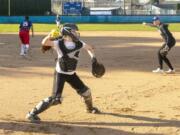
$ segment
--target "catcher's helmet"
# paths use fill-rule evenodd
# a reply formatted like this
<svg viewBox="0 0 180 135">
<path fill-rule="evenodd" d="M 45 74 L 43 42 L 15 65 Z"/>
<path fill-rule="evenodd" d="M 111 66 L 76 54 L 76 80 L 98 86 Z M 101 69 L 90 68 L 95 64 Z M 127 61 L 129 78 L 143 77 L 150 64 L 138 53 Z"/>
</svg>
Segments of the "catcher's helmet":
<svg viewBox="0 0 180 135">
<path fill-rule="evenodd" d="M 65 35 L 70 36 L 73 40 L 74 41 L 78 41 L 79 39 L 79 34 L 75 31 L 78 31 L 79 30 L 77 25 L 73 23 L 66 23 L 66 25 L 65 23 L 61 29 L 61 32 L 63 36 L 67 36 Z"/>
</svg>

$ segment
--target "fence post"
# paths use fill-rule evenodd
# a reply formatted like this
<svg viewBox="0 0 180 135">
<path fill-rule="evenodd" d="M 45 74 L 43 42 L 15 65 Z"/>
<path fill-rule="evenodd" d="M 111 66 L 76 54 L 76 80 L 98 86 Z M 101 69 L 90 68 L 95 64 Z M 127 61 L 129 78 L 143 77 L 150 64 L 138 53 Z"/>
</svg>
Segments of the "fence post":
<svg viewBox="0 0 180 135">
<path fill-rule="evenodd" d="M 125 6 L 125 0 L 123 2 L 124 10 L 124 14 L 125 16 L 126 12 L 125 9 L 126 11 Z"/>
<path fill-rule="evenodd" d="M 11 0 L 8 0 L 8 16 L 11 16 Z"/>
<path fill-rule="evenodd" d="M 180 14 L 180 4 L 178 3 L 176 7 L 176 14 Z"/>
</svg>

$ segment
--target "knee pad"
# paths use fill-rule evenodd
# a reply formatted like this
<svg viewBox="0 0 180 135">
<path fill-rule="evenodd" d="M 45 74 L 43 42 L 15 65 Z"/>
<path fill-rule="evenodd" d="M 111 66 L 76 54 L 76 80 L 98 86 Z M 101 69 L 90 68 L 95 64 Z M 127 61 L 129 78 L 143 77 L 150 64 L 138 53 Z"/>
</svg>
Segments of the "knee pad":
<svg viewBox="0 0 180 135">
<path fill-rule="evenodd" d="M 87 110 L 91 110 L 93 107 L 92 99 L 91 92 L 89 89 L 83 93 L 81 94 L 83 95 L 81 95 L 84 102 L 86 106 Z"/>
<path fill-rule="evenodd" d="M 85 86 L 82 88 L 77 90 L 77 93 L 82 96 L 82 95 L 88 91 L 89 91 L 89 88 L 86 86 Z"/>
<path fill-rule="evenodd" d="M 161 50 L 160 53 L 161 56 L 163 57 L 167 56 L 168 52 L 169 51 L 163 50 Z"/>
<path fill-rule="evenodd" d="M 170 49 L 167 45 L 159 51 L 160 55 L 163 57 L 165 57 L 168 53 L 168 52 Z"/>
<path fill-rule="evenodd" d="M 83 93 L 81 95 L 85 102 L 87 101 L 91 101 L 92 99 L 92 97 L 90 89 L 87 90 Z"/>
<path fill-rule="evenodd" d="M 88 90 L 87 90 L 80 95 L 83 97 L 87 97 L 91 96 L 91 92 L 89 88 Z"/>
</svg>

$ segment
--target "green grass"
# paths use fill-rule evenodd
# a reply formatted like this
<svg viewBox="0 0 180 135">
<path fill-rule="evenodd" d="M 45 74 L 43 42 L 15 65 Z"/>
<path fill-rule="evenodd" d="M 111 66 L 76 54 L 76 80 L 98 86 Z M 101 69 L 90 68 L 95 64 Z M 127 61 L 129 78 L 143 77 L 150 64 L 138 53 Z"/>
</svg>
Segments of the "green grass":
<svg viewBox="0 0 180 135">
<path fill-rule="evenodd" d="M 156 29 L 147 26 L 143 26 L 142 24 L 78 24 L 80 31 L 153 31 Z M 34 28 L 35 32 L 48 32 L 57 27 L 56 26 L 55 24 L 34 24 Z M 0 32 L 18 32 L 18 30 L 19 24 L 0 24 Z M 180 24 L 176 23 L 172 24 L 170 24 L 170 29 L 171 31 L 175 31 L 180 32 Z"/>
</svg>

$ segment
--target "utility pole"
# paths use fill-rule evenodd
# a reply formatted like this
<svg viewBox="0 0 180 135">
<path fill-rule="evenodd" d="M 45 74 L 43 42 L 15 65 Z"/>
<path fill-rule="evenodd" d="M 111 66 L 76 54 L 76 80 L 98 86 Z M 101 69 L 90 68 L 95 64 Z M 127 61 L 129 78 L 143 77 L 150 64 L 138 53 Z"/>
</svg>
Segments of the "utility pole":
<svg viewBox="0 0 180 135">
<path fill-rule="evenodd" d="M 126 11 L 125 6 L 125 0 L 123 2 L 124 10 L 124 14 L 125 16 L 126 12 L 125 9 Z"/>
<path fill-rule="evenodd" d="M 11 2 L 12 1 L 8 0 L 8 16 L 11 16 L 11 8 L 10 10 L 11 6 Z"/>
<path fill-rule="evenodd" d="M 130 9 L 131 11 L 130 12 L 132 16 L 132 0 L 130 0 Z"/>
</svg>

